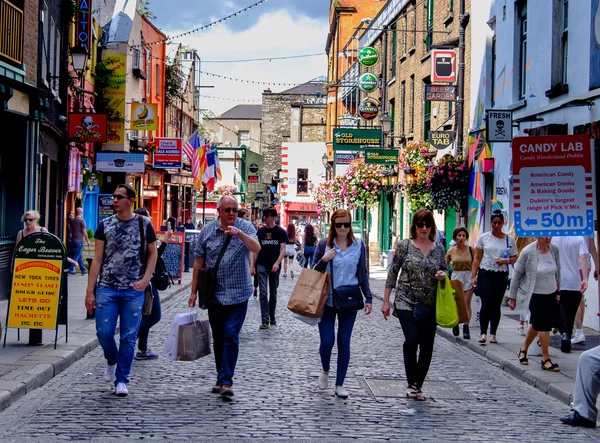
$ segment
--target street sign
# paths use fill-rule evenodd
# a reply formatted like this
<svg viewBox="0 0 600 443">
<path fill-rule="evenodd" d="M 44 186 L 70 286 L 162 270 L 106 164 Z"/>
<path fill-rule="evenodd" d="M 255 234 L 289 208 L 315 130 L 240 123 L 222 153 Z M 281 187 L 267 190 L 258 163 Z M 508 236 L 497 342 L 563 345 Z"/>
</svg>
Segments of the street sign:
<svg viewBox="0 0 600 443">
<path fill-rule="evenodd" d="M 335 156 L 335 163 L 338 164 L 349 164 L 356 159 L 356 155 L 352 153 L 336 153 Z"/>
<path fill-rule="evenodd" d="M 83 182 L 84 186 L 102 186 L 103 182 L 103 176 L 102 172 L 92 172 L 94 173 L 85 174 L 83 177 Z"/>
<path fill-rule="evenodd" d="M 343 128 L 337 128 L 334 132 L 333 146 L 334 150 L 356 150 L 368 146 L 380 146 L 381 142 L 381 129 L 365 129 Z"/>
<path fill-rule="evenodd" d="M 431 59 L 431 78 L 432 82 L 439 82 L 454 83 L 456 80 L 456 54 L 454 50 L 440 49 L 433 49 Z"/>
<path fill-rule="evenodd" d="M 387 165 L 391 164 L 396 165 L 398 164 L 399 152 L 395 149 L 365 149 L 365 164 L 374 164 Z"/>
<path fill-rule="evenodd" d="M 158 168 L 182 168 L 182 138 L 173 138 L 155 137 L 154 140 L 157 148 L 153 155 L 153 167 Z"/>
<path fill-rule="evenodd" d="M 428 140 L 430 144 L 434 147 L 439 150 L 447 149 L 454 143 L 454 139 L 455 133 L 452 131 L 430 131 L 428 135 Z"/>
<path fill-rule="evenodd" d="M 424 101 L 439 101 L 454 102 L 456 99 L 456 86 L 450 85 L 434 85 L 426 84 L 424 90 Z"/>
<path fill-rule="evenodd" d="M 519 137 L 512 140 L 513 176 L 512 206 L 514 210 L 515 229 L 518 237 L 558 236 L 586 236 L 594 234 L 594 214 L 595 188 L 591 140 L 588 135 L 569 135 L 563 136 Z"/>
<path fill-rule="evenodd" d="M 506 110 L 487 110 L 486 115 L 487 142 L 512 142 L 512 111 Z"/>
</svg>

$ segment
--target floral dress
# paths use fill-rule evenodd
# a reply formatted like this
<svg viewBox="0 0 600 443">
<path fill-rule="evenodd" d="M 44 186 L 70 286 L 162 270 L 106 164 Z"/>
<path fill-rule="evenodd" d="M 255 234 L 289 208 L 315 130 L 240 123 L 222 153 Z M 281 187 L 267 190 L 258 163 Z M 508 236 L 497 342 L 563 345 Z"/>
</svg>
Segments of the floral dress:
<svg viewBox="0 0 600 443">
<path fill-rule="evenodd" d="M 435 306 L 437 282 L 435 275 L 440 270 L 447 272 L 447 266 L 445 260 L 445 252 L 443 246 L 438 244 L 424 257 L 420 249 L 413 245 L 408 238 L 398 243 L 395 253 L 393 262 L 389 270 L 385 288 L 396 288 L 394 304 L 394 316 L 398 310 L 413 310 L 415 302 L 419 300 L 428 306 Z"/>
</svg>

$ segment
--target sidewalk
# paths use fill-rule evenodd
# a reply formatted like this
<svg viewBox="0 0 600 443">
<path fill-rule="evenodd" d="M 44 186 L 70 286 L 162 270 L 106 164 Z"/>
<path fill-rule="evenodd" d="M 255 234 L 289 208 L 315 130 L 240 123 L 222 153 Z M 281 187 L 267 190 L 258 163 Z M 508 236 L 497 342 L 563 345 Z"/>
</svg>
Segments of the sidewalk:
<svg viewBox="0 0 600 443">
<path fill-rule="evenodd" d="M 507 307 L 502 307 L 502 318 L 497 333 L 499 343 L 482 345 L 478 344 L 479 332 L 479 324 L 477 320 L 477 314 L 479 310 L 479 303 L 477 297 L 473 296 L 472 306 L 473 316 L 470 324 L 471 340 L 462 340 L 462 329 L 459 337 L 454 337 L 450 329 L 438 328 L 438 335 L 468 348 L 500 365 L 502 369 L 517 378 L 537 388 L 541 391 L 569 405 L 573 400 L 574 385 L 579 357 L 582 352 L 598 342 L 598 332 L 591 329 L 585 328 L 584 332 L 588 341 L 587 347 L 582 344 L 574 345 L 571 353 L 560 353 L 560 336 L 551 334 L 551 341 L 550 354 L 552 361 L 560 366 L 561 370 L 558 374 L 541 370 L 541 352 L 539 357 L 534 351 L 535 343 L 529 348 L 529 366 L 521 366 L 516 356 L 523 343 L 525 337 L 518 335 L 516 331 L 519 323 L 517 315 Z M 378 267 L 370 267 L 370 280 L 372 292 L 375 297 L 382 299 L 388 270 Z"/>
<path fill-rule="evenodd" d="M 5 409 L 22 396 L 41 386 L 98 346 L 98 342 L 95 331 L 95 320 L 86 320 L 86 310 L 84 304 L 85 291 L 87 284 L 87 278 L 78 274 L 68 277 L 69 290 L 68 309 L 68 337 L 65 336 L 65 325 L 59 326 L 57 349 L 54 349 L 55 330 L 43 330 L 43 346 L 27 347 L 29 331 L 21 328 L 19 341 L 17 329 L 4 329 L 2 341 L 7 333 L 6 348 L 0 348 L 0 411 Z M 188 291 L 191 284 L 191 273 L 184 273 L 181 285 L 177 284 L 160 293 L 161 302 L 165 302 L 180 293 Z M 8 301 L 3 299 L 0 303 L 0 321 L 5 328 L 8 305 Z M 68 338 L 68 344 L 64 341 Z"/>
</svg>

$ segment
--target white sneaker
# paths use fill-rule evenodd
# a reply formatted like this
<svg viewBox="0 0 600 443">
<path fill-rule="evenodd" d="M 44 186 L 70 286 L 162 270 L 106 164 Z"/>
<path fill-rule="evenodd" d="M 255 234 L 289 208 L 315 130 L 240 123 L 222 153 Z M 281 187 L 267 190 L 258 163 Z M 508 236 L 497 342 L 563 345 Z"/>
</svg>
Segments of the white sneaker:
<svg viewBox="0 0 600 443">
<path fill-rule="evenodd" d="M 343 399 L 347 399 L 349 395 L 346 389 L 342 386 L 336 386 L 335 391 L 335 395 Z"/>
<path fill-rule="evenodd" d="M 576 333 L 573 339 L 571 339 L 571 343 L 574 344 L 583 343 L 586 341 L 585 336 L 583 333 Z"/>
<path fill-rule="evenodd" d="M 327 389 L 328 386 L 329 374 L 325 374 L 321 373 L 319 376 L 318 381 L 318 385 L 319 389 L 323 390 Z"/>
<path fill-rule="evenodd" d="M 525 330 L 524 325 L 519 325 L 517 329 L 517 332 L 519 336 L 525 336 L 526 334 Z"/>
<path fill-rule="evenodd" d="M 127 389 L 127 387 L 125 383 L 119 382 L 121 383 L 117 383 L 115 390 L 115 394 L 118 396 L 123 397 L 128 395 L 129 393 Z"/>
<path fill-rule="evenodd" d="M 107 365 L 104 374 L 104 379 L 105 381 L 110 383 L 115 381 L 116 377 L 115 376 L 117 364 L 111 365 Z"/>
</svg>

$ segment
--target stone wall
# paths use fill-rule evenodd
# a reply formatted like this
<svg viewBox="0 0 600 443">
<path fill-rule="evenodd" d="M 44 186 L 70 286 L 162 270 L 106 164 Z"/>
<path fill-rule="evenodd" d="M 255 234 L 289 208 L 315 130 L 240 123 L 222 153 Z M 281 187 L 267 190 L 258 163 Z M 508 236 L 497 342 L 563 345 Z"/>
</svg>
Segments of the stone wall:
<svg viewBox="0 0 600 443">
<path fill-rule="evenodd" d="M 324 105 L 316 105 L 318 106 L 302 107 L 301 132 L 301 142 L 322 142 L 326 141 L 326 106 Z"/>
</svg>

